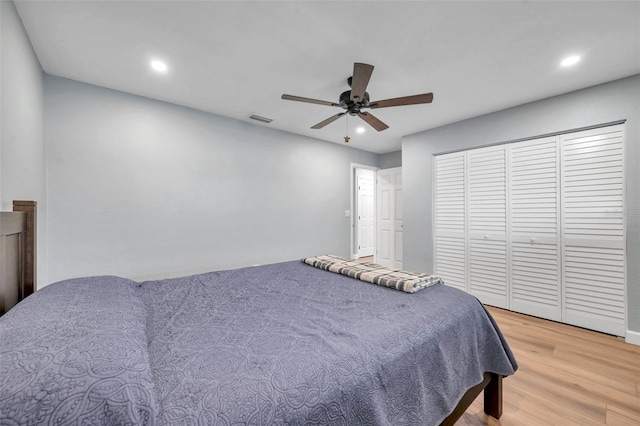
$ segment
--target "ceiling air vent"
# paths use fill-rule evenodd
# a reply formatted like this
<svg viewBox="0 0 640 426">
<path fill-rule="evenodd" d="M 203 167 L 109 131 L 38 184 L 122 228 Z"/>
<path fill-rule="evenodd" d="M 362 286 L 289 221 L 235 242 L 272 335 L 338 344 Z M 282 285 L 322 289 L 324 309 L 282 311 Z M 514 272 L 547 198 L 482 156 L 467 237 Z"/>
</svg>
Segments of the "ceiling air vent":
<svg viewBox="0 0 640 426">
<path fill-rule="evenodd" d="M 273 121 L 272 119 L 260 116 L 255 114 L 252 114 L 248 117 L 251 119 L 262 122 L 268 124 Z"/>
</svg>

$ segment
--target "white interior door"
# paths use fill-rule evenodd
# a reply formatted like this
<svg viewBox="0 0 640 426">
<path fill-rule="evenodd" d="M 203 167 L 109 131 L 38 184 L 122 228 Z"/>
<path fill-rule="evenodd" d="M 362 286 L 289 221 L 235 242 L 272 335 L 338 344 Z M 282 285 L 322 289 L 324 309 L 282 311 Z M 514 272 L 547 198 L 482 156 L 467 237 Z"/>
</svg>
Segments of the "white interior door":
<svg viewBox="0 0 640 426">
<path fill-rule="evenodd" d="M 393 267 L 397 269 L 403 269 L 403 198 L 402 175 L 401 170 L 396 171 L 394 174 L 394 198 L 393 202 L 394 210 L 394 262 Z"/>
<path fill-rule="evenodd" d="M 402 241 L 403 233 L 402 190 L 402 168 L 383 169 L 377 172 L 377 232 L 375 262 L 384 266 L 393 268 L 402 269 Z"/>
<path fill-rule="evenodd" d="M 608 127 L 561 135 L 561 224 L 563 231 L 563 322 L 621 336 L 626 333 L 625 306 L 625 255 L 624 190 L 624 160 L 623 125 Z"/>
<path fill-rule="evenodd" d="M 509 308 L 508 280 L 509 272 L 507 249 L 507 196 L 506 149 L 504 145 L 477 149 L 467 152 L 467 178 L 468 234 L 469 292 L 477 297 L 484 303 L 504 308 Z"/>
<path fill-rule="evenodd" d="M 458 152 L 434 157 L 434 227 L 435 231 L 434 246 L 434 272 L 448 285 L 468 292 L 466 227 L 467 225 L 466 202 L 466 152 Z"/>
<path fill-rule="evenodd" d="M 356 223 L 357 243 L 357 257 L 374 256 L 375 246 L 375 171 L 366 169 L 356 169 Z"/>
<path fill-rule="evenodd" d="M 557 321 L 561 321 L 561 255 L 559 242 L 560 234 L 560 200 L 558 138 L 554 136 L 511 144 L 508 148 L 510 163 L 509 192 L 510 196 L 511 274 L 510 278 L 511 292 L 510 309 L 520 312 Z"/>
</svg>

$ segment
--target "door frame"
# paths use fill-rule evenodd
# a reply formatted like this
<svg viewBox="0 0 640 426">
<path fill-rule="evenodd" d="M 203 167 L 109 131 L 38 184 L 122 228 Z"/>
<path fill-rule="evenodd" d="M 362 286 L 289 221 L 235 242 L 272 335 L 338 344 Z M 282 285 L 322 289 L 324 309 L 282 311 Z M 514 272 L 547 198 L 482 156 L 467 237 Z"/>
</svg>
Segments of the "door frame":
<svg viewBox="0 0 640 426">
<path fill-rule="evenodd" d="M 380 169 L 379 167 L 355 163 L 351 162 L 350 165 L 350 244 L 349 253 L 351 259 L 358 259 L 358 254 L 356 249 L 358 242 L 356 241 L 357 235 L 355 231 L 356 221 L 356 216 L 353 208 L 356 206 L 356 202 L 355 198 L 357 193 L 356 188 L 357 182 L 355 178 L 356 169 L 364 169 L 371 170 L 375 173 Z M 374 179 L 374 206 L 377 206 L 377 179 Z M 377 237 L 374 231 L 374 240 Z M 377 240 L 374 245 L 377 247 Z M 376 226 L 376 233 L 377 231 L 377 223 Z M 373 223 L 376 223 L 375 219 Z"/>
</svg>

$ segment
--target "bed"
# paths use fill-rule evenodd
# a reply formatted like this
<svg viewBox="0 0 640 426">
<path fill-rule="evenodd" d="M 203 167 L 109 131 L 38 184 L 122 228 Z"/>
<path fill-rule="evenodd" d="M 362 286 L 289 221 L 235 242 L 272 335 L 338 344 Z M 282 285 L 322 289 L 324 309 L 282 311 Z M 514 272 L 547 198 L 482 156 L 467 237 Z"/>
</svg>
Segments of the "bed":
<svg viewBox="0 0 640 426">
<path fill-rule="evenodd" d="M 463 292 L 438 283 L 413 295 L 329 272 L 296 261 L 155 281 L 137 282 L 120 277 L 102 276 L 72 279 L 48 285 L 20 302 L 0 319 L 0 424 L 160 424 L 164 425 L 315 424 L 429 425 L 453 424 L 483 389 L 486 414 L 499 418 L 502 408 L 502 377 L 515 373 L 518 365 L 497 326 L 478 300 Z"/>
</svg>

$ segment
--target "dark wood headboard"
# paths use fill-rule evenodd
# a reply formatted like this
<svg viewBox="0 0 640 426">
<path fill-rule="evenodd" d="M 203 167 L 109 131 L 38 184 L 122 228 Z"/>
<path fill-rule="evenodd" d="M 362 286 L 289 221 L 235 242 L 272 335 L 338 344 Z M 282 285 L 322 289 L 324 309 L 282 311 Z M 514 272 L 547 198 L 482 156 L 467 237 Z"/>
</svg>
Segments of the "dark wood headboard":
<svg viewBox="0 0 640 426">
<path fill-rule="evenodd" d="M 36 289 L 36 241 L 37 205 L 36 201 L 13 201 L 13 212 L 0 212 L 0 315 L 2 315 L 21 300 L 33 293 Z"/>
</svg>

